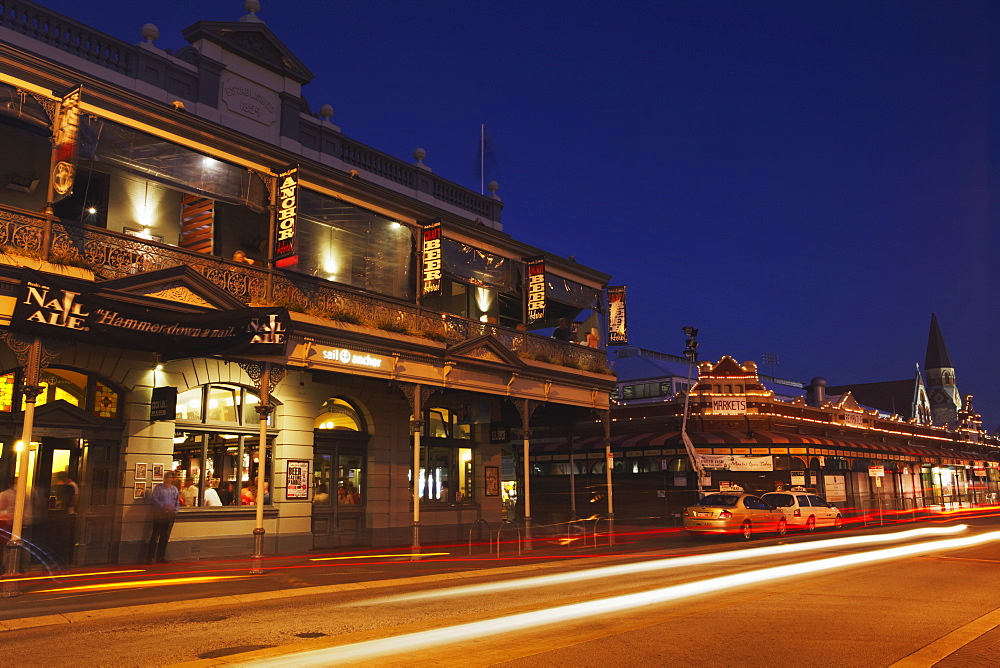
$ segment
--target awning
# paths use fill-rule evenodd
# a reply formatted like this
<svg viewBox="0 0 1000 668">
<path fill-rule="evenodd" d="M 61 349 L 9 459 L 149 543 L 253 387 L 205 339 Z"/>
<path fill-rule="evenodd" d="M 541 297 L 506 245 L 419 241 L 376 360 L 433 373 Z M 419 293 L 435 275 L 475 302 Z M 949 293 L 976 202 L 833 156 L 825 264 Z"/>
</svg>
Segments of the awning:
<svg viewBox="0 0 1000 668">
<path fill-rule="evenodd" d="M 847 440 L 760 430 L 750 431 L 693 431 L 688 433 L 694 446 L 708 447 L 743 446 L 752 447 L 781 446 L 818 447 L 854 451 L 861 455 L 870 453 L 907 455 L 917 457 L 937 457 L 955 460 L 983 460 L 1000 461 L 1000 453 L 970 453 L 929 446 L 915 445 L 901 445 Z M 683 447 L 679 431 L 666 431 L 616 435 L 611 436 L 611 446 L 614 451 L 634 450 L 662 447 Z M 532 454 L 569 453 L 571 445 L 567 437 L 531 440 L 531 450 Z M 586 452 L 605 448 L 603 437 L 583 436 L 572 438 L 572 448 L 573 452 Z"/>
</svg>

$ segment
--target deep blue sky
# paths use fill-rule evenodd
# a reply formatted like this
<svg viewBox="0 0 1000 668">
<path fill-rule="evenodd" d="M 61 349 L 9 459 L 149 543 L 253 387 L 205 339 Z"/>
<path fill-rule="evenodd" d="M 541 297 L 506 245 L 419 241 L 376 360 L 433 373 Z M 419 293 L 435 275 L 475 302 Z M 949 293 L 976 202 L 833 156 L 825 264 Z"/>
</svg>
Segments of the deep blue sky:
<svg viewBox="0 0 1000 668">
<path fill-rule="evenodd" d="M 703 360 L 728 354 L 742 361 L 777 352 L 776 374 L 799 380 L 824 375 L 831 385 L 908 378 L 924 357 L 930 314 L 936 311 L 957 370 L 959 391 L 972 394 L 990 429 L 1000 424 L 995 347 L 1000 333 L 992 260 L 998 252 L 990 192 L 998 104 L 990 33 L 1000 28 L 1000 2 L 724 2 L 536 1 L 368 0 L 353 2 L 262 0 L 261 19 L 318 76 L 304 91 L 314 110 L 331 103 L 344 134 L 404 159 L 419 145 L 435 173 L 478 190 L 475 169 L 480 122 L 487 124 L 496 155 L 505 230 L 520 239 L 605 271 L 629 288 L 630 342 L 650 349 L 681 353 L 684 324 L 699 327 Z M 122 39 L 137 43 L 143 22 L 159 25 L 159 48 L 182 47 L 181 29 L 199 20 L 234 20 L 245 13 L 240 0 L 117 1 L 113 11 L 96 11 L 93 4 L 54 0 L 42 4 Z"/>
</svg>

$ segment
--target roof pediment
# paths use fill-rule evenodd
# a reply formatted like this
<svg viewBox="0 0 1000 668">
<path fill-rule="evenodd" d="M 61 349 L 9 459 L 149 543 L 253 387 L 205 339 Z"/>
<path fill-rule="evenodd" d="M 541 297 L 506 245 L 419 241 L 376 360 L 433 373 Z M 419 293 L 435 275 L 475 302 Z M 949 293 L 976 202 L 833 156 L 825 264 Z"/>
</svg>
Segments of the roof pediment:
<svg viewBox="0 0 1000 668">
<path fill-rule="evenodd" d="M 98 286 L 103 290 L 112 290 L 122 293 L 165 300 L 174 303 L 202 309 L 232 310 L 245 307 L 245 304 L 185 264 L 180 266 L 100 282 Z"/>
<path fill-rule="evenodd" d="M 857 411 L 861 411 L 863 410 L 861 406 L 850 391 L 842 395 L 836 405 L 837 408 Z"/>
<path fill-rule="evenodd" d="M 200 21 L 182 31 L 184 38 L 191 44 L 203 39 L 218 44 L 223 48 L 251 62 L 294 80 L 304 85 L 310 82 L 315 76 L 274 34 L 262 21 L 221 22 L 211 21 Z"/>
<path fill-rule="evenodd" d="M 742 377 L 747 375 L 749 372 L 731 357 L 727 355 L 722 358 L 719 363 L 712 368 L 708 375 L 714 377 L 720 377 L 731 376 Z"/>
<path fill-rule="evenodd" d="M 76 428 L 90 426 L 104 426 L 105 422 L 95 416 L 62 399 L 45 403 L 35 410 L 35 421 L 40 424 L 56 426 L 70 426 Z"/>
<path fill-rule="evenodd" d="M 500 343 L 494 336 L 484 335 L 457 344 L 447 349 L 446 360 L 451 361 L 465 360 L 505 367 L 523 368 L 524 364 L 519 357 Z"/>
</svg>

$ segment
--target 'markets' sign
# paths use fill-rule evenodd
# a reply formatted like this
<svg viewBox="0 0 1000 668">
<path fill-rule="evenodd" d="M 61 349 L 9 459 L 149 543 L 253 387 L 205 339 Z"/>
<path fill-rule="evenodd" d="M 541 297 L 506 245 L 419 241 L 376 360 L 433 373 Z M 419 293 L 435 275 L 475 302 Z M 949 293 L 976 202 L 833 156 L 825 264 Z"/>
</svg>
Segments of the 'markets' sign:
<svg viewBox="0 0 1000 668">
<path fill-rule="evenodd" d="M 294 265 L 298 262 L 296 232 L 298 197 L 298 166 L 289 169 L 278 176 L 278 203 L 275 230 L 275 250 L 274 259 L 276 267 L 286 267 Z"/>
<path fill-rule="evenodd" d="M 223 353 L 245 353 L 261 355 L 285 355 L 289 316 L 284 308 L 248 308 L 192 314 L 147 308 L 97 294 L 97 286 L 84 282 L 67 280 L 25 269 L 24 276 L 10 326 L 12 330 L 47 336 L 60 337 L 111 347 L 160 352 L 164 358 Z"/>
</svg>

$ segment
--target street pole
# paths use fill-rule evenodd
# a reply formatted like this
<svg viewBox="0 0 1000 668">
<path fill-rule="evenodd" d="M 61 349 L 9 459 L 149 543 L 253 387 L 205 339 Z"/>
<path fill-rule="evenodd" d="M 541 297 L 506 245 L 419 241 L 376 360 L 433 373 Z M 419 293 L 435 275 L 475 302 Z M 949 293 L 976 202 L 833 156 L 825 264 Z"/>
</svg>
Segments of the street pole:
<svg viewBox="0 0 1000 668">
<path fill-rule="evenodd" d="M 268 362 L 238 362 L 239 365 L 255 383 L 258 389 L 259 401 L 255 409 L 259 416 L 259 432 L 257 477 L 256 484 L 255 527 L 253 531 L 253 550 L 250 573 L 256 575 L 263 574 L 264 540 L 265 532 L 263 520 L 264 516 L 264 486 L 266 481 L 267 427 L 268 419 L 274 409 L 271 403 L 271 394 L 275 386 L 288 373 L 284 366 L 275 366 Z"/>
<path fill-rule="evenodd" d="M 15 493 L 13 520 L 10 539 L 5 547 L 4 556 L 5 572 L 7 576 L 0 591 L 0 597 L 14 597 L 22 593 L 14 576 L 21 573 L 21 554 L 24 547 L 23 529 L 28 485 L 31 443 L 36 400 L 42 389 L 39 384 L 42 352 L 42 341 L 36 335 L 27 349 L 27 362 L 25 366 L 25 385 L 23 391 L 25 402 L 21 439 L 21 448 L 18 454 L 18 472 Z"/>
<path fill-rule="evenodd" d="M 524 520 L 525 526 L 524 543 L 524 550 L 533 551 L 532 536 L 531 498 L 530 479 L 530 415 L 533 410 L 529 399 L 523 399 L 519 407 L 522 419 L 522 461 L 524 485 L 525 513 Z"/>
<path fill-rule="evenodd" d="M 416 561 L 420 559 L 421 546 L 420 539 L 420 475 L 421 435 L 424 424 L 422 411 L 423 395 L 423 386 L 419 384 L 407 383 L 399 383 L 400 388 L 409 402 L 412 413 L 410 424 L 413 434 L 413 445 L 411 483 L 412 506 L 413 510 L 411 552 L 411 561 Z"/>
<path fill-rule="evenodd" d="M 261 390 L 258 404 L 256 410 L 259 416 L 259 432 L 257 478 L 256 512 L 255 527 L 253 531 L 254 543 L 254 549 L 252 560 L 251 574 L 263 574 L 263 546 L 265 531 L 263 524 L 264 508 L 264 493 L 267 431 L 267 420 L 274 408 L 270 405 L 270 392 L 265 389 L 270 387 L 271 364 L 264 362 L 260 383 Z"/>
<path fill-rule="evenodd" d="M 609 546 L 615 545 L 615 519 L 613 497 L 612 473 L 614 466 L 614 462 L 611 449 L 610 436 L 610 410 L 602 412 L 602 418 L 604 429 L 605 452 L 606 458 L 606 475 L 609 536 L 608 535 Z M 595 536 L 595 548 L 596 546 L 596 534 Z"/>
<path fill-rule="evenodd" d="M 687 336 L 685 354 L 689 362 L 688 373 L 688 385 L 685 395 L 681 431 L 681 437 L 696 475 L 696 486 L 700 499 L 703 490 L 702 483 L 703 471 L 695 449 L 687 431 L 687 425 L 689 413 L 690 397 L 693 387 L 693 368 L 697 358 L 697 350 L 698 344 L 697 340 L 698 330 L 691 327 L 684 327 L 683 331 Z"/>
</svg>

